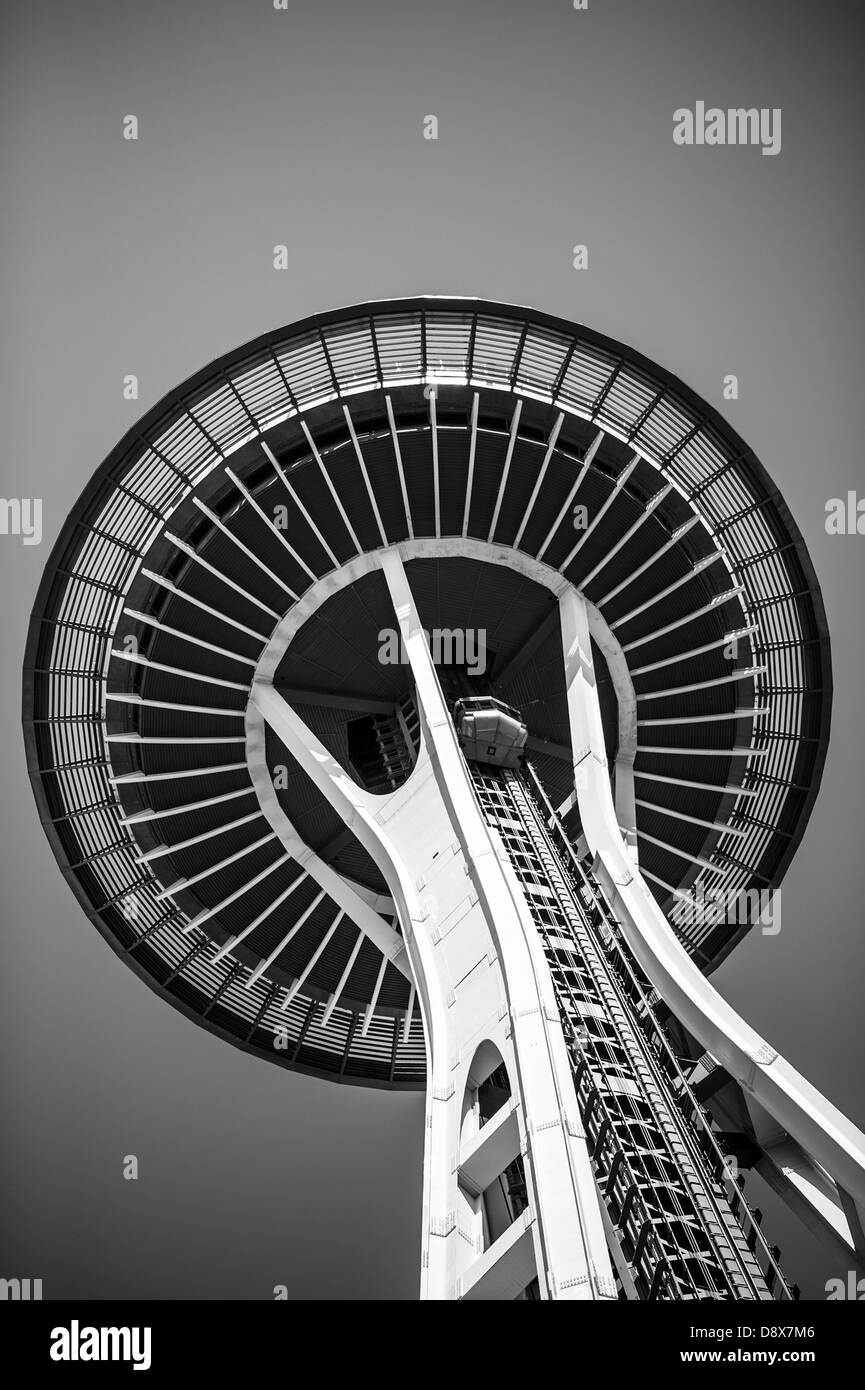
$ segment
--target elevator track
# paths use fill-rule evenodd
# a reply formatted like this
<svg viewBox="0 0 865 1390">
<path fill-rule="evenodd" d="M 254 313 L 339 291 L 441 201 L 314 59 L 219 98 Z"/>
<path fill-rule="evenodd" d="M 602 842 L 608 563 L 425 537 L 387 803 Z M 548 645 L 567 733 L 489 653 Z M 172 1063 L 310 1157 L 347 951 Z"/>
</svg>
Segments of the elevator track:
<svg viewBox="0 0 865 1390">
<path fill-rule="evenodd" d="M 554 984 L 579 1107 L 604 1212 L 608 1242 L 622 1297 L 645 1300 L 764 1300 L 797 1298 L 780 1271 L 777 1248 L 767 1245 L 756 1214 L 746 1205 L 735 1166 L 723 1151 L 706 1113 L 696 1100 L 653 1008 L 653 991 L 633 957 L 598 882 L 578 858 L 529 764 L 519 772 L 471 765 L 474 785 L 486 818 L 501 836 L 540 934 Z"/>
</svg>

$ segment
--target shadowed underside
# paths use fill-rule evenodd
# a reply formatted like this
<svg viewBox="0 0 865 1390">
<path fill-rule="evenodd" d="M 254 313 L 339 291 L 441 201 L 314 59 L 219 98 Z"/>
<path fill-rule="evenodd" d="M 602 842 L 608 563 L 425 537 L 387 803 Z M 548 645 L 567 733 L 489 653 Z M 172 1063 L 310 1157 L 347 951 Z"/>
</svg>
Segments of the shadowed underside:
<svg viewBox="0 0 865 1390">
<path fill-rule="evenodd" d="M 418 1088 L 426 1076 L 423 1031 L 414 991 L 400 957 L 399 924 L 376 867 L 274 735 L 254 748 L 246 715 L 250 685 L 280 626 L 297 626 L 280 654 L 273 681 L 342 765 L 357 770 L 401 715 L 411 750 L 411 683 L 406 666 L 379 661 L 380 634 L 395 623 L 381 575 L 358 561 L 400 541 L 415 544 L 405 566 L 425 628 L 484 633 L 483 670 L 444 660 L 440 670 L 519 707 L 530 729 L 529 756 L 554 807 L 565 806 L 574 788 L 555 586 L 575 585 L 600 614 L 615 651 L 595 649 L 609 765 L 620 753 L 621 657 L 637 707 L 634 812 L 641 872 L 667 912 L 684 889 L 769 889 L 779 884 L 806 824 L 823 769 L 832 694 L 823 604 L 799 533 L 759 463 L 712 410 L 664 372 L 616 343 L 531 310 L 435 298 L 347 309 L 269 335 L 214 364 L 161 402 L 116 448 L 79 501 L 52 553 L 33 613 L 25 663 L 24 712 L 29 767 L 42 821 L 64 873 L 98 929 L 152 987 L 208 1028 L 280 1064 L 359 1084 Z M 684 945 L 707 970 L 735 944 L 748 924 L 683 928 Z M 263 802 L 254 767 L 266 767 L 279 814 Z M 350 561 L 359 567 L 352 584 L 336 582 Z"/>
</svg>

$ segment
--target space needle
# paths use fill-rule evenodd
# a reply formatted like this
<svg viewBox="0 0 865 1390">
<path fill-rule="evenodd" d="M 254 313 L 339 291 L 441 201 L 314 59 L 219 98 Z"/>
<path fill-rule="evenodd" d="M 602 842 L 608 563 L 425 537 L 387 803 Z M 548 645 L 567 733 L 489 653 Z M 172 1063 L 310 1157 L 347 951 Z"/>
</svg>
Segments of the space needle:
<svg viewBox="0 0 865 1390">
<path fill-rule="evenodd" d="M 710 974 L 762 918 L 800 843 L 819 787 L 831 722 L 831 662 L 824 606 L 804 542 L 775 483 L 723 418 L 667 371 L 599 333 L 538 311 L 476 300 L 426 297 L 353 306 L 273 331 L 206 367 L 145 414 L 98 470 L 63 527 L 37 594 L 24 661 L 24 726 L 30 774 L 42 824 L 62 872 L 94 926 L 147 985 L 190 1018 L 256 1057 L 336 1083 L 426 1091 L 420 1295 L 429 1300 L 760 1300 L 796 1298 L 799 1290 L 744 1192 L 747 1172 L 757 1171 L 849 1270 L 865 1254 L 865 1137 L 722 999 Z M 737 904 L 736 911 L 683 911 L 704 902 Z"/>
</svg>

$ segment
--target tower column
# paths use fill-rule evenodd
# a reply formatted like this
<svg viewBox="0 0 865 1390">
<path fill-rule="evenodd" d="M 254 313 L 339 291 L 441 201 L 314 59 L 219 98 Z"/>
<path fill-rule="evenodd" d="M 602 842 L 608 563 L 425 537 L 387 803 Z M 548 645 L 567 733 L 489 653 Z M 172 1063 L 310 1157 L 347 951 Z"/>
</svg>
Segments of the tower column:
<svg viewBox="0 0 865 1390">
<path fill-rule="evenodd" d="M 523 892 L 498 833 L 483 818 L 436 674 L 398 550 L 384 551 L 381 562 L 415 683 L 422 737 L 417 763 L 406 783 L 387 796 L 376 796 L 357 785 L 268 681 L 255 681 L 252 697 L 264 718 L 374 859 L 389 886 L 403 931 L 423 1013 L 428 1056 L 422 1248 L 422 1296 L 429 1298 L 516 1298 L 536 1275 L 541 1298 L 594 1299 L 616 1297 L 601 1211 L 549 970 Z M 521 1157 L 525 1175 L 526 1199 L 503 1197 L 500 1179 Z"/>
</svg>

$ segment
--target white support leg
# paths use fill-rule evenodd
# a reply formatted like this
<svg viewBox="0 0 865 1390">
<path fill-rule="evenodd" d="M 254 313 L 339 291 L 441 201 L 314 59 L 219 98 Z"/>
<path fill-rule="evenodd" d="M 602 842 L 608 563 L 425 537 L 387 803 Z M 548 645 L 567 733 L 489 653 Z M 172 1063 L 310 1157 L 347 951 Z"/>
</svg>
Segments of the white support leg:
<svg viewBox="0 0 865 1390">
<path fill-rule="evenodd" d="M 442 694 L 398 551 L 389 549 L 381 560 L 416 686 L 423 738 L 418 760 L 408 780 L 393 793 L 377 797 L 358 786 L 267 681 L 255 681 L 252 698 L 265 719 L 378 864 L 396 905 L 424 1017 L 428 1064 L 424 1189 L 422 1297 L 513 1298 L 536 1272 L 542 1298 L 593 1299 L 616 1297 L 597 1190 L 581 1125 L 552 983 L 534 923 L 502 842 L 483 816 Z M 482 1196 L 519 1152 L 524 1158 L 530 1206 L 510 1227 L 494 1230 Z M 502 1061 L 509 1077 L 512 1101 L 478 1128 L 478 1089 Z"/>
<path fill-rule="evenodd" d="M 574 589 L 567 589 L 559 598 L 577 796 L 583 831 L 595 859 L 595 870 L 622 925 L 627 941 L 648 978 L 683 1025 L 760 1104 L 818 1165 L 823 1166 L 846 1197 L 859 1224 L 865 1212 L 865 1135 L 776 1052 L 722 998 L 681 947 L 623 843 L 610 790 L 602 725 L 594 672 L 585 601 Z"/>
<path fill-rule="evenodd" d="M 865 1238 L 860 1217 L 855 1204 L 794 1140 L 788 1137 L 765 1148 L 755 1167 L 757 1171 L 822 1243 L 834 1249 L 839 1260 L 839 1271 L 845 1271 L 852 1262 L 861 1269 L 865 1260 Z"/>
</svg>

